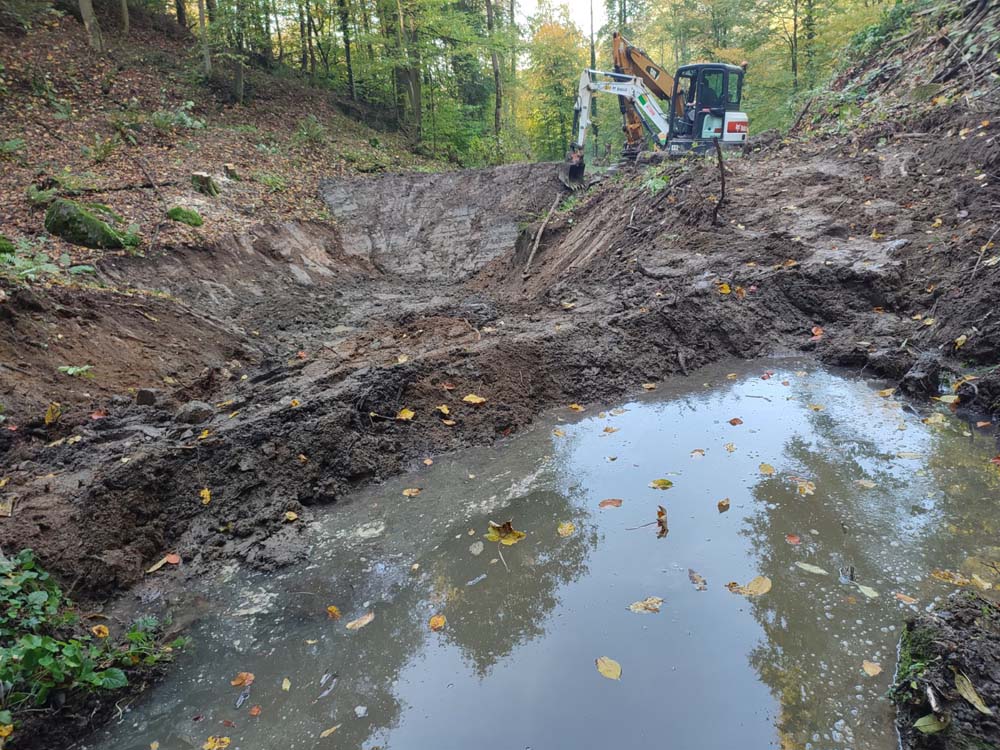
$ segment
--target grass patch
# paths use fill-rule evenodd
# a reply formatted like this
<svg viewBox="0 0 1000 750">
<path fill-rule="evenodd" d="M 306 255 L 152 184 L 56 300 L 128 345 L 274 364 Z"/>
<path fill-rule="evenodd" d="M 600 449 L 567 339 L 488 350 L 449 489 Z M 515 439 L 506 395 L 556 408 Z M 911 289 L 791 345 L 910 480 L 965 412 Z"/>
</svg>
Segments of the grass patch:
<svg viewBox="0 0 1000 750">
<path fill-rule="evenodd" d="M 253 178 L 261 184 L 270 189 L 271 192 L 283 192 L 287 187 L 286 181 L 282 176 L 272 173 L 256 173 Z"/>
</svg>

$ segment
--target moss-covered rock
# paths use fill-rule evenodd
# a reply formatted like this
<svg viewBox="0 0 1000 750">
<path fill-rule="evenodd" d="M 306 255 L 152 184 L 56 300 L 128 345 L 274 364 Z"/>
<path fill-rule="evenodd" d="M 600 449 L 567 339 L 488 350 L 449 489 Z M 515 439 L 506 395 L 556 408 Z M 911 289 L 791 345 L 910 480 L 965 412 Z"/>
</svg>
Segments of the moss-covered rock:
<svg viewBox="0 0 1000 750">
<path fill-rule="evenodd" d="M 3 235 L 0 235 L 0 256 L 9 255 L 13 255 L 15 252 L 15 247 L 13 242 L 7 237 Z"/>
<path fill-rule="evenodd" d="M 178 206 L 168 209 L 167 216 L 171 220 L 186 224 L 193 227 L 200 227 L 203 223 L 203 219 L 197 211 Z"/>
<path fill-rule="evenodd" d="M 44 226 L 48 232 L 74 244 L 92 248 L 113 249 L 134 246 L 139 243 L 139 236 L 131 231 L 117 228 L 122 222 L 121 218 L 107 207 L 100 204 L 84 204 L 64 199 L 56 199 L 46 212 Z"/>
</svg>

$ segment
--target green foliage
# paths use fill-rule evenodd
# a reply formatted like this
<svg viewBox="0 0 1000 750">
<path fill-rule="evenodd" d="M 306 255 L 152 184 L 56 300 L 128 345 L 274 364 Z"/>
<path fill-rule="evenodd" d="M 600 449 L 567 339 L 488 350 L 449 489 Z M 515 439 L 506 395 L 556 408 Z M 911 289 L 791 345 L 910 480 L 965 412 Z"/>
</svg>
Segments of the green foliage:
<svg viewBox="0 0 1000 750">
<path fill-rule="evenodd" d="M 45 277 L 72 276 L 94 273 L 95 269 L 89 265 L 73 265 L 68 254 L 63 254 L 54 260 L 48 252 L 39 249 L 43 243 L 34 243 L 21 238 L 15 245 L 13 252 L 9 254 L 0 252 L 0 275 L 19 280 L 36 281 Z"/>
<path fill-rule="evenodd" d="M 269 188 L 273 192 L 281 192 L 285 190 L 287 186 L 284 178 L 278 174 L 268 173 L 256 173 L 253 178 L 258 182 Z"/>
<path fill-rule="evenodd" d="M 178 206 L 168 209 L 167 216 L 171 220 L 186 224 L 193 227 L 199 227 L 203 225 L 203 218 L 197 211 Z"/>
<path fill-rule="evenodd" d="M 80 366 L 59 366 L 57 371 L 72 377 L 79 377 L 87 379 L 93 379 L 94 375 L 92 371 L 92 365 L 84 365 Z"/>
<path fill-rule="evenodd" d="M 34 185 L 29 185 L 26 192 L 27 197 L 30 203 L 34 206 L 48 206 L 57 196 L 59 189 L 55 187 L 43 190 Z"/>
<path fill-rule="evenodd" d="M 912 15 L 917 6 L 917 2 L 898 2 L 885 10 L 881 19 L 877 23 L 864 27 L 852 36 L 847 48 L 849 57 L 855 60 L 869 55 L 879 49 L 892 38 L 909 27 Z"/>
<path fill-rule="evenodd" d="M 139 244 L 140 239 L 133 226 L 121 230 L 122 218 L 105 205 L 94 203 L 85 204 L 60 198 L 55 200 L 46 212 L 45 227 L 47 231 L 72 243 L 86 247 L 108 249 L 133 247 Z"/>
<path fill-rule="evenodd" d="M 187 101 L 172 110 L 160 110 L 150 115 L 150 122 L 154 128 L 163 132 L 185 129 L 201 129 L 205 127 L 204 121 L 195 118 L 190 114 L 195 104 L 191 101 Z"/>
<path fill-rule="evenodd" d="M 0 257 L 7 256 L 12 256 L 15 252 L 15 245 L 9 238 L 4 235 L 0 235 Z"/>
<path fill-rule="evenodd" d="M 643 183 L 643 187 L 649 191 L 651 195 L 656 195 L 666 188 L 669 182 L 669 177 L 666 177 L 654 174 L 646 179 Z"/>
<path fill-rule="evenodd" d="M 82 146 L 83 155 L 94 163 L 99 164 L 107 160 L 121 144 L 121 140 L 120 135 L 116 134 L 108 138 L 102 138 L 99 134 L 95 134 L 91 145 Z"/>
<path fill-rule="evenodd" d="M 934 638 L 933 631 L 916 627 L 907 627 L 903 631 L 900 641 L 896 680 L 890 691 L 891 697 L 897 702 L 907 702 L 916 698 L 923 699 L 923 691 L 920 685 L 920 678 L 934 659 L 932 646 Z"/>
<path fill-rule="evenodd" d="M 15 156 L 24 148 L 26 144 L 24 140 L 20 138 L 16 138 L 0 142 L 0 159 L 9 159 Z"/>
<path fill-rule="evenodd" d="M 303 118 L 299 123 L 294 135 L 294 139 L 301 145 L 314 146 L 321 146 L 325 143 L 327 134 L 324 126 L 315 115 L 310 114 Z"/>
<path fill-rule="evenodd" d="M 23 550 L 12 558 L 0 557 L 0 683 L 4 688 L 0 701 L 0 723 L 12 724 L 18 710 L 45 705 L 53 690 L 117 690 L 129 684 L 125 672 L 118 665 L 154 664 L 169 657 L 176 642 L 167 649 L 156 644 L 156 621 L 149 618 L 138 621 L 127 632 L 123 643 L 116 646 L 110 639 L 106 628 L 97 625 L 93 636 L 79 627 L 79 618 L 72 605 L 49 575 L 36 562 L 31 550 Z"/>
</svg>

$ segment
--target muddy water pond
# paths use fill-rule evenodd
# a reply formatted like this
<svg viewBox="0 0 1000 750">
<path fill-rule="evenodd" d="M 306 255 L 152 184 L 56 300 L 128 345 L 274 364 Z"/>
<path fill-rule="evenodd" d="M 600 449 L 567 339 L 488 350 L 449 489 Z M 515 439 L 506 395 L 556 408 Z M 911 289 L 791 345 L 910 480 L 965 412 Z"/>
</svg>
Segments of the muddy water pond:
<svg viewBox="0 0 1000 750">
<path fill-rule="evenodd" d="M 168 677 L 115 724 L 86 743 L 86 748 L 128 750 L 201 748 L 212 736 L 230 738 L 229 748 L 589 748 L 666 746 L 678 750 L 785 748 L 891 750 L 897 746 L 892 707 L 885 697 L 896 664 L 896 641 L 908 610 L 939 606 L 954 589 L 939 572 L 989 575 L 981 560 L 996 559 L 996 504 L 1000 475 L 988 462 L 995 453 L 993 438 L 949 413 L 945 405 L 922 413 L 874 384 L 789 359 L 705 370 L 622 404 L 555 410 L 529 431 L 498 446 L 444 456 L 324 512 L 309 530 L 315 540 L 307 563 L 268 577 L 224 568 L 197 593 L 205 611 Z M 508 547 L 485 539 L 490 520 L 511 523 L 526 536 Z M 243 688 L 229 684 L 240 671 L 255 674 L 247 699 L 235 707 Z M 594 662 L 604 656 L 620 664 L 620 679 L 605 677 Z M 662 599 L 658 612 L 629 607 L 650 597 Z M 666 536 L 656 520 L 659 505 L 666 509 Z M 428 627 L 435 614 L 446 618 L 442 630 Z M 659 478 L 673 483 L 667 490 L 649 486 Z"/>
</svg>

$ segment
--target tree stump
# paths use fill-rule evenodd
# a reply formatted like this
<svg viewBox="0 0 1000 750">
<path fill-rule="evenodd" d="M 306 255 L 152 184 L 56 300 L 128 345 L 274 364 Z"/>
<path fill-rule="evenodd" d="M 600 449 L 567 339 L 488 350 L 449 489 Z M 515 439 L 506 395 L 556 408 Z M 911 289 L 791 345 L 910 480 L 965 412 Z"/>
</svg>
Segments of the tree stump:
<svg viewBox="0 0 1000 750">
<path fill-rule="evenodd" d="M 237 181 L 241 181 L 242 179 L 237 169 L 235 164 L 231 163 L 227 163 L 223 165 L 224 173 L 227 178 L 231 180 Z"/>
<path fill-rule="evenodd" d="M 196 172 L 191 174 L 191 181 L 195 190 L 210 197 L 218 196 L 220 191 L 212 176 L 204 172 Z"/>
</svg>

